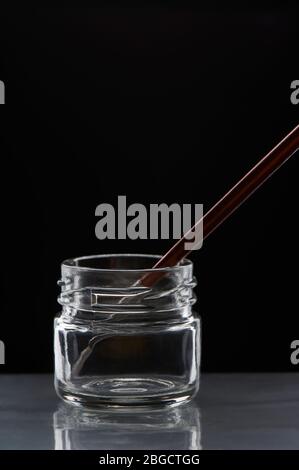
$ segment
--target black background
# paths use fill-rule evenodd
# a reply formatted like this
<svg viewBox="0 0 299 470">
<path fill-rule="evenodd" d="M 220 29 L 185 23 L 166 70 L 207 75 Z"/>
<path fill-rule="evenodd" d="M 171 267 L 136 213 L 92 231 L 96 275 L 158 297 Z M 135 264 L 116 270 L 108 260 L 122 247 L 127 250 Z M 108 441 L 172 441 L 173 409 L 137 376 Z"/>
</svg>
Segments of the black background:
<svg viewBox="0 0 299 470">
<path fill-rule="evenodd" d="M 2 122 L 0 138 L 1 166 L 1 339 L 6 344 L 6 365 L 0 367 L 0 372 L 45 372 L 53 369 L 52 339 L 53 317 L 58 310 L 56 282 L 60 275 L 60 262 L 67 257 L 108 252 L 164 253 L 172 241 L 98 241 L 94 234 L 96 206 L 103 202 L 116 204 L 118 195 L 127 195 L 128 203 L 203 203 L 206 210 L 264 154 L 298 123 L 299 106 L 290 103 L 290 83 L 298 78 L 298 8 L 285 4 L 280 7 L 197 9 L 181 2 L 166 6 L 79 8 L 31 8 L 0 11 L 0 79 L 6 83 L 6 105 L 1 107 Z M 297 230 L 298 156 L 292 159 L 231 218 L 207 240 L 202 250 L 192 255 L 199 284 L 197 309 L 203 320 L 202 366 L 205 371 L 296 370 L 290 363 L 290 343 L 299 336 Z"/>
</svg>

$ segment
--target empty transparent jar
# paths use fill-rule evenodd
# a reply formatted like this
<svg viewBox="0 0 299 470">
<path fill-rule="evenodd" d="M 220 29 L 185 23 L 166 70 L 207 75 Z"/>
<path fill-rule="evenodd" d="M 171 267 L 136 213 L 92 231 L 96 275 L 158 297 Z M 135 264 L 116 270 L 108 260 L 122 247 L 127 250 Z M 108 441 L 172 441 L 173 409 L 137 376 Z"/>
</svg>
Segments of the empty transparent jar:
<svg viewBox="0 0 299 470">
<path fill-rule="evenodd" d="M 159 257 L 147 255 L 104 255 L 70 259 L 62 263 L 61 295 L 58 302 L 62 305 L 62 312 L 55 320 L 55 384 L 57 392 L 64 400 L 83 405 L 113 407 L 174 405 L 187 401 L 196 394 L 199 384 L 200 345 L 200 320 L 191 310 L 195 300 L 193 289 L 195 285 L 192 262 L 185 260 L 178 266 L 153 270 L 152 267 Z M 142 280 L 154 273 L 160 277 L 148 288 Z"/>
</svg>

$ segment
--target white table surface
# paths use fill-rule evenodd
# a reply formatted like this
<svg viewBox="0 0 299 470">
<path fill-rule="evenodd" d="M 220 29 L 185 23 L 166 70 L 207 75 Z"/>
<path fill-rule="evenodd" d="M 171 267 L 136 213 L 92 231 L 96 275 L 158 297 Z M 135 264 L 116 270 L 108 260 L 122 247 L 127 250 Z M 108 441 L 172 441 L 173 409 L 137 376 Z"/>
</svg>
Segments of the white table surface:
<svg viewBox="0 0 299 470">
<path fill-rule="evenodd" d="M 0 449 L 94 449 L 98 450 L 127 449 L 157 450 L 218 449 L 299 449 L 299 373 L 274 374 L 270 373 L 259 374 L 202 374 L 200 391 L 197 398 L 189 405 L 162 412 L 132 413 L 93 412 L 65 405 L 57 398 L 53 386 L 53 375 L 0 375 Z"/>
</svg>

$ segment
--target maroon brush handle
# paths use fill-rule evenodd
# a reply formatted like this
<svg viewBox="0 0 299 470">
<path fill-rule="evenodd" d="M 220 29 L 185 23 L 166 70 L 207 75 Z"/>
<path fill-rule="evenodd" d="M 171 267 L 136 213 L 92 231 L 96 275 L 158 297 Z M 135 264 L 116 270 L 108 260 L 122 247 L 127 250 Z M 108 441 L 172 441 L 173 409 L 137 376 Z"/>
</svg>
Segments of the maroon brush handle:
<svg viewBox="0 0 299 470">
<path fill-rule="evenodd" d="M 264 157 L 234 186 L 205 214 L 201 220 L 197 221 L 195 225 L 179 240 L 172 247 L 152 268 L 161 268 L 174 266 L 180 262 L 191 251 L 186 251 L 184 247 L 186 242 L 191 242 L 186 238 L 190 232 L 194 232 L 199 224 L 203 224 L 203 241 L 220 225 L 252 194 L 284 163 L 290 158 L 299 147 L 299 124 L 277 145 Z M 150 287 L 163 275 L 161 272 L 146 274 L 141 280 L 141 284 Z"/>
</svg>

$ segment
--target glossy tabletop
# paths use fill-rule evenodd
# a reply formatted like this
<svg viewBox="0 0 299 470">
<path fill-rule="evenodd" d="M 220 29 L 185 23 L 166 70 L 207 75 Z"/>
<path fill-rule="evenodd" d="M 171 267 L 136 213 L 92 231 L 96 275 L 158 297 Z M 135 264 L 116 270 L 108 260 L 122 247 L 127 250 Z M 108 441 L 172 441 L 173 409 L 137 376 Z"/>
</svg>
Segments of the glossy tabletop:
<svg viewBox="0 0 299 470">
<path fill-rule="evenodd" d="M 120 449 L 164 450 L 231 449 L 299 449 L 299 373 L 273 374 L 202 374 L 200 391 L 196 399 L 190 404 L 163 411 L 153 412 L 96 412 L 65 405 L 56 397 L 53 387 L 53 377 L 49 375 L 0 375 L 0 449 L 92 449 L 105 450 Z"/>
</svg>

